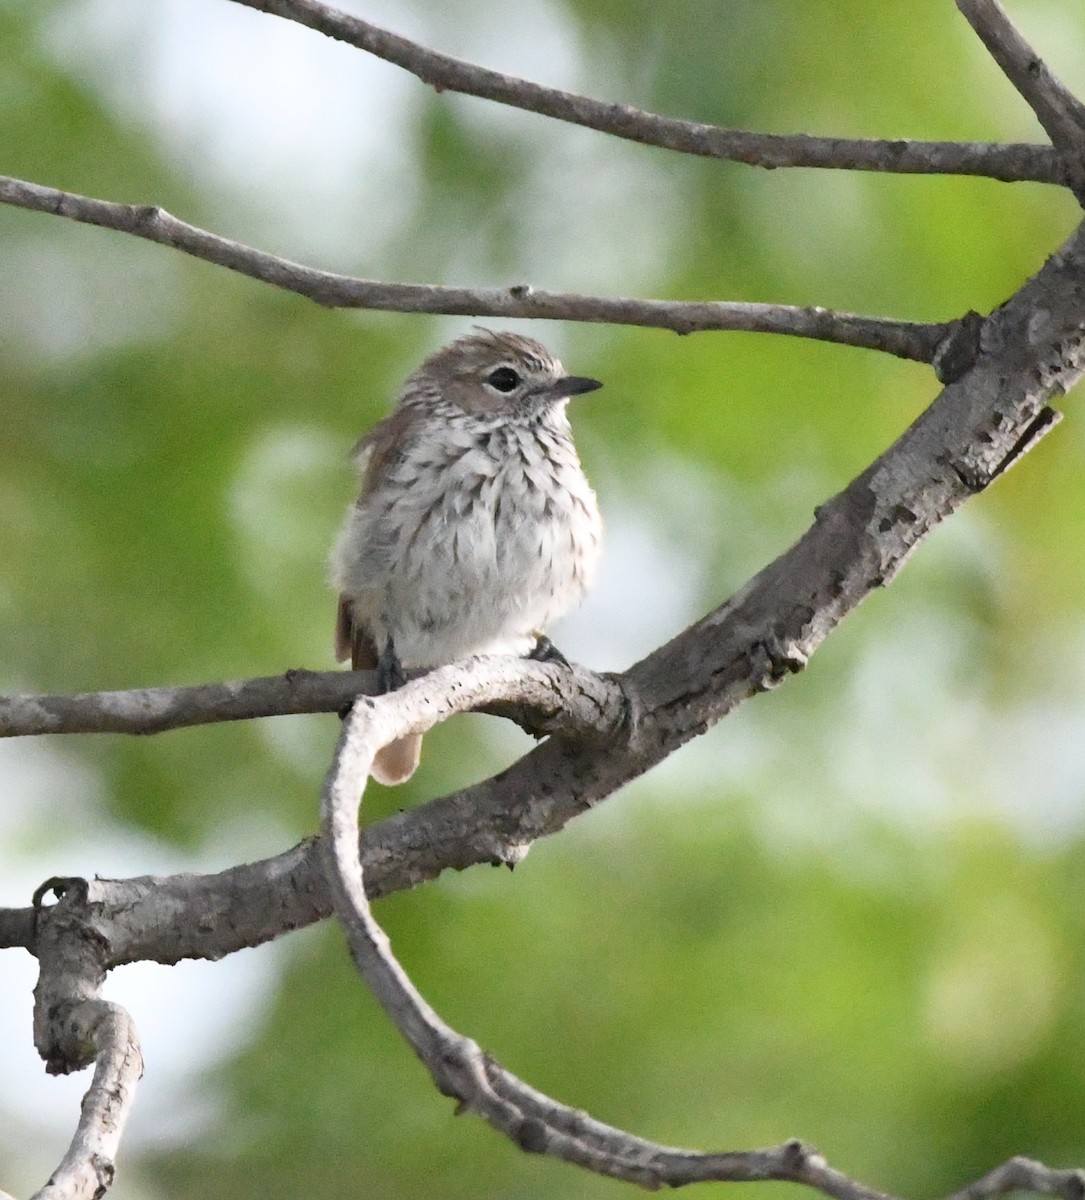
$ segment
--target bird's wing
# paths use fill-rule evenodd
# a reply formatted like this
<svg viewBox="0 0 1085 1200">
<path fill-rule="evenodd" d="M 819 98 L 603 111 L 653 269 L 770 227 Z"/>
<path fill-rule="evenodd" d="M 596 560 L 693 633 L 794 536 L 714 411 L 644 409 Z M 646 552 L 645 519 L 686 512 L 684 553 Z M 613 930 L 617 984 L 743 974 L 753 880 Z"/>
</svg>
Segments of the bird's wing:
<svg viewBox="0 0 1085 1200">
<path fill-rule="evenodd" d="M 378 652 L 371 633 L 363 626 L 355 623 L 351 598 L 340 594 L 338 604 L 335 637 L 335 651 L 337 662 L 350 658 L 353 670 L 376 669 L 378 665 Z"/>
<path fill-rule="evenodd" d="M 405 449 L 409 443 L 418 414 L 408 407 L 400 407 L 361 437 L 352 449 L 351 455 L 361 476 L 361 486 L 352 517 L 354 544 L 352 557 L 360 568 L 357 573 L 362 587 L 379 589 L 387 569 L 387 539 L 382 535 L 380 507 L 374 499 L 388 475 L 401 460 Z M 373 669 L 377 667 L 378 649 L 365 618 L 363 602 L 358 613 L 353 593 L 339 596 L 335 636 L 335 651 L 337 660 L 351 659 L 354 669 Z"/>
<path fill-rule="evenodd" d="M 359 504 L 381 485 L 390 470 L 400 461 L 407 446 L 413 439 L 414 430 L 421 414 L 407 405 L 398 408 L 359 438 L 350 454 L 361 476 L 361 490 L 358 500 Z"/>
</svg>

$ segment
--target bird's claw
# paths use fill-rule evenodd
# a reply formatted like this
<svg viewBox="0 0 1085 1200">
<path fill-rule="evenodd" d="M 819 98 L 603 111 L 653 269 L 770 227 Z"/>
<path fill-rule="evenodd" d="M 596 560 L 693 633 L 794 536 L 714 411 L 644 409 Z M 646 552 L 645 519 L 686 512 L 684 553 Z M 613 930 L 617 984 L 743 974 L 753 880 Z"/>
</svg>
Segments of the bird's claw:
<svg viewBox="0 0 1085 1200">
<path fill-rule="evenodd" d="M 570 663 L 545 634 L 538 634 L 535 645 L 526 657 L 530 660 L 545 663 L 555 663 L 568 667 Z"/>
<path fill-rule="evenodd" d="M 381 695 L 400 689 L 408 681 L 391 636 L 386 642 L 378 660 L 378 684 Z"/>
</svg>

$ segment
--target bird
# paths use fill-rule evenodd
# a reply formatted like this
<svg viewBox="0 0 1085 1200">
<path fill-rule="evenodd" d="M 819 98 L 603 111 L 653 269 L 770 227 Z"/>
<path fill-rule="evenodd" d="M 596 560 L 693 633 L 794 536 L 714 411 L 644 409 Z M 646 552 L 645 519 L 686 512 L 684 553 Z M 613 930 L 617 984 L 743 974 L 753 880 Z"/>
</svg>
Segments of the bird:
<svg viewBox="0 0 1085 1200">
<path fill-rule="evenodd" d="M 578 605 L 593 583 L 600 555 L 602 526 L 597 500 L 580 464 L 566 410 L 568 400 L 603 386 L 597 379 L 566 374 L 560 360 L 538 341 L 516 333 L 477 329 L 432 353 L 406 380 L 393 411 L 361 437 L 351 452 L 360 475 L 360 493 L 349 509 L 330 557 L 330 582 L 339 595 L 334 648 L 338 661 L 349 658 L 354 669 L 376 669 L 382 693 L 403 685 L 406 670 L 439 667 L 473 655 L 505 653 L 565 663 L 545 633 L 551 623 Z M 379 750 L 371 767 L 372 777 L 388 786 L 407 781 L 419 765 L 422 735 L 410 734 Z"/>
</svg>

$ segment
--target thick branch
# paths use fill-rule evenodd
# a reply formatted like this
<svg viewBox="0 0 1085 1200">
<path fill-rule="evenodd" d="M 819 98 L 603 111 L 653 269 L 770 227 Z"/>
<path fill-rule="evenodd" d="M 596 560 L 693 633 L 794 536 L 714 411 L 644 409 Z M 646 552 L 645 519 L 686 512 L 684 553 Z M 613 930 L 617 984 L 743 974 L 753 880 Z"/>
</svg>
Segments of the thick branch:
<svg viewBox="0 0 1085 1200">
<path fill-rule="evenodd" d="M 23 948 L 31 951 L 35 944 L 35 915 L 33 909 L 29 908 L 20 909 L 2 908 L 0 912 L 0 948 Z"/>
<path fill-rule="evenodd" d="M 858 139 L 753 133 L 668 117 L 551 88 L 475 65 L 428 49 L 316 0 L 235 0 L 245 6 L 292 20 L 403 68 L 437 90 L 456 92 L 486 99 L 643 144 L 703 157 L 734 161 L 767 168 L 808 167 L 916 174 L 978 175 L 1004 181 L 1065 182 L 1061 162 L 1049 146 Z"/>
<path fill-rule="evenodd" d="M 1050 70 L 1016 27 L 997 0 L 957 0 L 958 6 L 1006 76 L 1030 106 L 1062 157 L 1066 176 L 1076 195 L 1085 203 L 1085 107 Z"/>
<path fill-rule="evenodd" d="M 886 583 L 927 533 L 972 494 L 982 490 L 1052 427 L 1058 416 L 1047 405 L 1085 371 L 1085 336 L 1079 296 L 1085 248 L 1081 233 L 987 324 L 958 378 L 892 448 L 822 509 L 804 538 L 721 607 L 627 672 L 617 684 L 580 672 L 503 660 L 456 664 L 381 700 L 357 700 L 326 788 L 323 837 L 275 860 L 205 878 L 94 882 L 32 920 L 23 912 L 0 913 L 0 939 L 26 946 L 31 935 L 43 969 L 36 994 L 35 1038 L 50 1071 L 96 1064 L 72 1147 L 40 1197 L 99 1196 L 112 1180 L 112 1163 L 141 1069 L 138 1041 L 126 1013 L 97 995 L 109 967 L 136 958 L 216 957 L 326 915 L 334 901 L 361 970 L 439 1084 L 529 1151 L 543 1152 L 649 1187 L 713 1180 L 791 1179 L 843 1200 L 880 1200 L 882 1195 L 842 1175 L 798 1141 L 762 1151 L 704 1154 L 657 1145 L 591 1119 L 531 1089 L 442 1022 L 401 970 L 368 906 L 367 891 L 378 894 L 475 861 L 517 862 L 529 845 L 644 771 L 748 698 L 802 667 L 827 634 L 874 588 Z M 0 200 L 130 232 L 332 305 L 642 324 L 675 329 L 726 328 L 777 332 L 865 346 L 929 362 L 942 355 L 953 327 L 912 325 L 782 306 L 643 301 L 371 283 L 313 271 L 198 230 L 157 209 L 119 205 L 0 179 Z M 540 724 L 558 735 L 496 779 L 383 823 L 359 839 L 356 806 L 373 748 L 408 729 L 420 729 L 467 707 L 506 702 L 540 711 Z M 237 0 L 323 28 L 344 22 L 402 57 L 414 56 L 416 74 L 437 86 L 456 87 L 437 72 L 468 72 L 459 89 L 515 104 L 500 88 L 520 93 L 520 106 L 629 137 L 704 154 L 723 158 L 726 138 L 756 138 L 568 96 L 435 55 L 310 0 Z M 20 700 L 9 705 L 9 719 L 26 726 L 142 730 L 283 711 L 309 711 L 327 682 L 306 672 L 231 687 Z M 981 1200 L 1023 1187 L 1080 1200 L 1083 1176 L 1013 1159 L 959 1193 L 955 1200 Z M 1046 82 L 1025 95 L 1042 100 L 1077 193 L 1085 196 L 1080 170 L 1082 114 Z M 809 151 L 820 139 L 757 139 L 756 160 L 767 166 L 772 147 Z M 905 145 L 887 170 L 934 169 Z M 342 674 L 326 685 L 342 703 L 357 691 L 359 680 Z M 961 150 L 1040 152 L 1038 147 L 954 147 Z M 959 0 L 963 10 L 992 10 L 983 0 Z M 1002 38 L 1008 62 L 1022 48 Z"/>
<path fill-rule="evenodd" d="M 820 510 L 808 534 L 725 604 L 620 677 L 621 703 L 588 740 L 554 737 L 495 779 L 383 822 L 363 834 L 361 866 L 357 866 L 355 818 L 336 832 L 337 863 L 353 862 L 349 904 L 357 906 L 363 877 L 371 895 L 414 884 L 445 869 L 483 861 L 516 863 L 535 839 L 553 832 L 754 695 L 800 668 L 837 623 L 896 571 L 923 537 L 970 496 L 982 490 L 1052 427 L 1057 417 L 1046 401 L 1063 394 L 1085 372 L 1085 335 L 1079 282 L 1085 269 L 1085 233 L 1081 229 L 1030 283 L 985 322 L 978 336 L 979 358 L 887 452 Z M 113 1080 L 128 1079 L 136 1059 L 115 1049 L 133 1042 L 111 1034 L 112 1056 L 104 1067 L 96 989 L 109 967 L 138 958 L 169 962 L 182 957 L 217 957 L 328 915 L 333 893 L 322 867 L 330 850 L 326 837 L 273 860 L 213 876 L 94 882 L 81 886 L 83 910 L 69 938 L 63 925 L 79 909 L 80 887 L 40 917 L 35 952 L 62 969 L 43 969 L 36 1012 L 36 1041 L 53 1069 L 68 1070 L 95 1056 Z M 818 1156 L 793 1143 L 765 1152 L 705 1155 L 652 1145 L 576 1113 L 533 1091 L 486 1058 L 473 1043 L 450 1031 L 451 1040 L 439 1039 L 448 1089 L 493 1113 L 494 1120 L 528 1149 L 548 1151 L 643 1184 L 731 1178 L 792 1178 L 844 1200 L 872 1200 L 875 1194 L 829 1169 Z M 493 701 L 500 671 L 518 682 L 538 676 L 544 690 L 561 685 L 564 668 L 492 658 L 435 671 L 389 698 L 358 700 L 358 709 L 377 715 L 381 739 L 396 735 L 389 713 L 415 729 L 468 704 Z M 1027 1184 L 1077 1200 L 1076 1175 L 1010 1165 L 967 1190 L 978 1199 Z M 428 1010 L 413 1002 L 405 1013 L 422 1042 L 434 1036 Z M 122 1117 L 130 1086 L 114 1084 L 98 1106 Z M 9 913 L 0 928 L 23 928 L 23 914 Z"/>
<path fill-rule="evenodd" d="M 484 862 L 518 862 L 534 840 L 562 829 L 570 820 L 714 724 L 743 701 L 801 666 L 838 622 L 891 577 L 924 536 L 970 496 L 983 489 L 1055 422 L 1047 401 L 1064 393 L 1085 369 L 1084 335 L 1079 282 L 1085 272 L 1085 233 L 1079 231 L 1025 287 L 984 323 L 976 365 L 950 386 L 902 437 L 846 489 L 821 507 L 807 535 L 722 606 L 617 679 L 626 707 L 626 735 L 587 745 L 552 738 L 496 778 L 390 818 L 366 830 L 363 840 L 364 867 L 370 896 L 411 887 L 442 872 Z M 208 876 L 93 882 L 113 965 L 141 958 L 170 963 L 184 957 L 217 957 L 327 916 L 331 906 L 315 842 L 306 843 L 272 860 Z M 0 924 L 19 931 L 26 921 L 17 911 Z M 519 670 L 558 672 L 558 667 L 519 663 Z M 182 918 L 195 907 L 208 918 L 195 924 Z"/>
<path fill-rule="evenodd" d="M 724 301 L 672 301 L 598 297 L 537 291 L 528 286 L 471 289 L 427 284 L 383 283 L 316 270 L 240 244 L 189 224 L 156 207 L 123 204 L 79 195 L 0 175 L 0 202 L 107 228 L 155 242 L 332 307 L 487 317 L 549 319 L 662 328 L 684 334 L 712 330 L 776 333 L 883 351 L 907 359 L 930 363 L 957 323 L 925 324 L 834 312 L 823 308 Z"/>
</svg>

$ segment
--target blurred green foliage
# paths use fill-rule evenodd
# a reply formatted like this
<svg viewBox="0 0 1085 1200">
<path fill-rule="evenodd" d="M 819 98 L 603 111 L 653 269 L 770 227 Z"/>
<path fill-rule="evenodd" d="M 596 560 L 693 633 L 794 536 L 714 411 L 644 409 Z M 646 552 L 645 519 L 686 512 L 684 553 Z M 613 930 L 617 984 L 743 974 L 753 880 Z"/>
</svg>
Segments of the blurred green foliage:
<svg viewBox="0 0 1085 1200">
<path fill-rule="evenodd" d="M 1077 873 L 1085 812 L 1082 429 L 1071 397 L 1065 427 L 923 549 L 895 587 L 860 610 L 795 683 L 748 708 L 529 857 L 514 875 L 478 869 L 379 906 L 400 956 L 441 1012 L 539 1087 L 637 1133 L 678 1144 L 729 1149 L 802 1136 L 867 1182 L 911 1195 L 944 1193 L 1016 1152 L 1067 1165 L 1085 1162 L 1085 906 Z M 149 7 L 39 0 L 0 6 L 0 106 L 7 173 L 112 199 L 154 203 L 248 243 L 337 270 L 448 283 L 517 282 L 619 294 L 776 300 L 935 320 L 999 304 L 1059 243 L 1077 219 L 1071 198 L 1035 185 L 776 171 L 681 159 L 414 86 L 382 100 L 389 69 L 339 47 L 328 61 L 384 140 L 378 159 L 328 184 L 289 160 L 304 148 L 285 131 L 277 176 L 259 158 L 277 134 L 243 38 L 263 36 L 268 16 L 221 24 L 226 0 Z M 329 311 L 152 246 L 27 212 L 0 210 L 0 680 L 7 689 L 73 691 L 229 678 L 331 664 L 324 558 L 352 486 L 345 453 L 424 353 L 467 322 Z M 714 604 L 805 529 L 814 506 L 867 465 L 937 391 L 929 370 L 863 352 L 765 337 L 542 326 L 570 363 L 608 384 L 573 420 L 623 557 L 611 594 L 584 610 L 581 659 L 620 620 L 619 667 Z M 525 3 L 511 23 L 487 0 L 446 8 L 421 0 L 402 12 L 404 27 L 461 56 L 658 111 L 751 128 L 890 137 L 1038 138 L 1030 117 L 950 5 L 930 0 L 812 4 L 786 0 Z M 238 1044 L 204 1074 L 215 1112 L 183 1145 L 164 1145 L 136 1124 L 114 1196 L 612 1196 L 621 1186 L 520 1154 L 471 1118 L 456 1119 L 353 974 L 335 928 L 285 941 L 274 993 L 254 997 Z M 315 828 L 317 791 L 337 723 L 330 716 L 63 746 L 100 781 L 100 805 L 29 805 L 19 842 L 52 874 L 50 851 L 131 828 L 212 866 L 284 847 Z M 374 798 L 373 818 L 499 768 L 522 742 L 474 718 L 435 732 L 412 785 Z M 1012 6 L 1045 51 L 1081 42 L 1085 16 L 1067 1 Z M 201 86 L 264 141 L 226 170 L 217 130 L 195 120 Z M 315 85 L 312 34 L 292 26 L 300 67 L 271 81 L 302 115 Z M 174 93 L 158 71 L 168 40 L 192 90 Z M 310 134 L 354 162 L 350 138 L 331 120 Z M 0 1133 L 0 1165 L 15 1169 L 25 1146 Z"/>
</svg>

